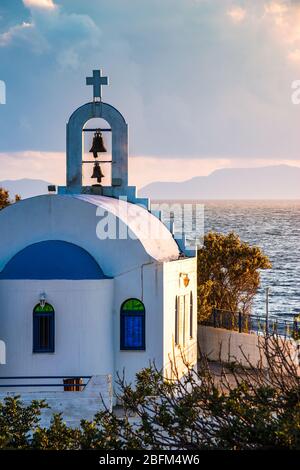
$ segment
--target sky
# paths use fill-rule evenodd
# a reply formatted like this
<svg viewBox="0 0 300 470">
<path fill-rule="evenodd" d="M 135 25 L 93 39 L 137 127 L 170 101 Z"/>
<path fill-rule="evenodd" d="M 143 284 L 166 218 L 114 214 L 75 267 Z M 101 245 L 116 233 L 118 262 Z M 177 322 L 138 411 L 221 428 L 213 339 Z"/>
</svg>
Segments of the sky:
<svg viewBox="0 0 300 470">
<path fill-rule="evenodd" d="M 153 181 L 182 181 L 197 175 L 205 175 L 219 168 L 264 166 L 284 163 L 300 167 L 300 105 L 292 102 L 292 83 L 300 78 L 300 0 L 44 0 L 0 0 L 0 79 L 6 84 L 6 104 L 0 104 L 0 180 L 27 177 L 44 179 L 62 185 L 65 179 L 65 125 L 74 109 L 91 99 L 91 88 L 85 86 L 85 77 L 91 75 L 91 71 L 101 67 L 110 80 L 110 86 L 103 89 L 104 100 L 120 110 L 129 124 L 130 148 L 130 183 L 140 187 Z"/>
</svg>

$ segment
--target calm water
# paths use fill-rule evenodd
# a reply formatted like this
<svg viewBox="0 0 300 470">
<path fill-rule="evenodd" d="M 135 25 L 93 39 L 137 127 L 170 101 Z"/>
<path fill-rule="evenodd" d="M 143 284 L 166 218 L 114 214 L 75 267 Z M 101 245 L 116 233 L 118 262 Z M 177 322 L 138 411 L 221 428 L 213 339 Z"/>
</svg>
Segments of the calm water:
<svg viewBox="0 0 300 470">
<path fill-rule="evenodd" d="M 265 288 L 270 286 L 270 316 L 290 319 L 296 314 L 300 314 L 300 201 L 245 201 L 241 202 L 225 201 L 196 201 L 204 205 L 205 209 L 204 225 L 206 233 L 211 230 L 226 233 L 233 231 L 239 234 L 244 241 L 260 246 L 269 257 L 273 266 L 271 270 L 263 271 L 261 277 L 261 287 L 254 303 L 253 313 L 264 316 L 265 312 Z"/>
</svg>

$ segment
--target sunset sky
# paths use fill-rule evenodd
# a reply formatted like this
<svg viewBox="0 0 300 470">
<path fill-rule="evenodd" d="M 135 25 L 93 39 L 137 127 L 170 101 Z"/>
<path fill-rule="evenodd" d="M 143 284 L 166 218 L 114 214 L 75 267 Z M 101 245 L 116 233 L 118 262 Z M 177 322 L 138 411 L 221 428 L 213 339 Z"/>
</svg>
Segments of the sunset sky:
<svg viewBox="0 0 300 470">
<path fill-rule="evenodd" d="M 103 90 L 104 100 L 118 108 L 124 115 L 129 125 L 130 139 L 130 183 L 140 187 L 152 181 L 163 180 L 181 181 L 197 175 L 205 175 L 218 168 L 263 166 L 284 163 L 300 166 L 300 106 L 291 103 L 292 82 L 300 79 L 300 0 L 41 0 L 0 0 L 0 79 L 6 82 L 7 103 L 0 106 L 0 180 L 27 177 L 44 179 L 61 185 L 64 181 L 65 165 L 65 124 L 73 110 L 91 98 L 91 88 L 85 86 L 85 78 L 93 69 L 101 67 L 110 78 L 110 85 Z"/>
</svg>

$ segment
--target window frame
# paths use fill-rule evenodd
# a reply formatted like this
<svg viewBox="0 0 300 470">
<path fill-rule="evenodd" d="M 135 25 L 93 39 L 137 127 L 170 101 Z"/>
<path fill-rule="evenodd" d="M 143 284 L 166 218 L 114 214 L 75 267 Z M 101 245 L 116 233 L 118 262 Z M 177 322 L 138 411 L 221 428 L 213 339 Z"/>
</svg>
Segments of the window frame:
<svg viewBox="0 0 300 470">
<path fill-rule="evenodd" d="M 33 353 L 37 354 L 50 353 L 55 353 L 55 311 L 54 307 L 50 304 L 46 302 L 45 306 L 47 305 L 51 307 L 52 311 L 46 311 L 36 312 L 37 308 L 41 308 L 40 304 L 36 305 L 33 310 L 33 340 L 32 349 Z M 39 320 L 42 318 L 49 318 L 49 327 L 48 342 L 49 346 L 46 348 L 42 348 L 39 342 Z"/>
<path fill-rule="evenodd" d="M 193 324 L 194 312 L 193 297 L 193 293 L 194 292 L 190 291 L 190 313 L 189 317 L 190 323 L 190 329 L 189 333 L 190 335 L 190 339 L 192 339 L 194 335 L 193 334 Z"/>
<path fill-rule="evenodd" d="M 179 345 L 179 298 L 176 294 L 175 301 L 175 332 L 174 337 L 175 345 Z"/>
<path fill-rule="evenodd" d="M 144 303 L 140 299 L 134 298 L 127 298 L 122 304 L 120 310 L 120 351 L 146 351 L 146 311 Z M 142 324 L 142 340 L 140 346 L 126 346 L 125 335 L 125 322 L 127 317 L 132 317 L 132 318 L 136 317 L 141 318 Z M 138 301 L 143 306 L 143 310 L 124 310 L 124 305 L 130 301 Z"/>
</svg>

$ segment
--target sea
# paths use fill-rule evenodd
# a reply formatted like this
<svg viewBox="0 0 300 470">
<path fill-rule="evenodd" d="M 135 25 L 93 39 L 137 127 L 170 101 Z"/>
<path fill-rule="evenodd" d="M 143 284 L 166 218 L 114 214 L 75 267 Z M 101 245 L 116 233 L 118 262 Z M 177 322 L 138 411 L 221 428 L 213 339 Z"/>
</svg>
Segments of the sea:
<svg viewBox="0 0 300 470">
<path fill-rule="evenodd" d="M 250 244 L 260 246 L 272 263 L 272 269 L 261 271 L 261 285 L 254 300 L 253 309 L 253 314 L 260 317 L 264 317 L 266 312 L 266 291 L 269 287 L 269 317 L 279 321 L 285 320 L 290 321 L 296 316 L 300 314 L 300 201 L 253 201 L 181 201 L 181 205 L 191 203 L 199 207 L 203 204 L 204 214 L 204 232 L 214 231 L 222 233 L 236 232 L 242 239 Z M 195 235 L 192 233 L 187 233 L 188 238 Z M 194 229 L 197 224 L 193 221 Z M 202 228 L 198 227 L 199 233 Z"/>
</svg>

